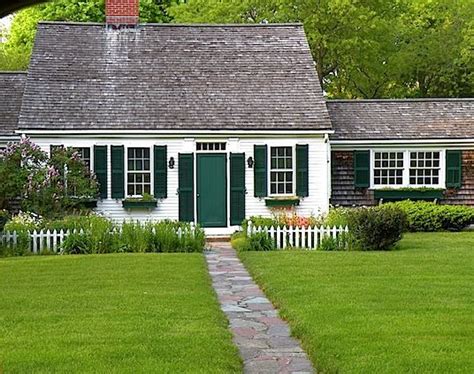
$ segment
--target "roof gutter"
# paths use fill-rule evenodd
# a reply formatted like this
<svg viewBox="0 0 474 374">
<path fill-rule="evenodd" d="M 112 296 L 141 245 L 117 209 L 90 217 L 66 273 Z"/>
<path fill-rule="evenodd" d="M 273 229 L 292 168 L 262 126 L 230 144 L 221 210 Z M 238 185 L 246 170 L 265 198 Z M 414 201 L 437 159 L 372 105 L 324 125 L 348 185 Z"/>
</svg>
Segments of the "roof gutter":
<svg viewBox="0 0 474 374">
<path fill-rule="evenodd" d="M 331 140 L 331 145 L 333 150 L 341 149 L 380 148 L 389 146 L 394 147 L 419 146 L 454 146 L 474 148 L 474 138 L 456 139 L 430 139 L 388 139 L 382 140 L 376 139 L 368 140 Z"/>
<path fill-rule="evenodd" d="M 134 138 L 147 137 L 151 135 L 162 135 L 175 138 L 187 136 L 202 137 L 233 137 L 237 136 L 242 137 L 253 137 L 257 136 L 266 137 L 296 137 L 300 136 L 311 137 L 320 137 L 325 135 L 334 134 L 334 130 L 329 129 L 319 130 L 99 130 L 64 130 L 60 129 L 54 130 L 35 130 L 21 129 L 16 131 L 17 134 L 25 134 L 29 136 L 34 135 L 40 137 L 58 137 L 60 138 L 65 136 L 82 137 L 130 137 Z"/>
</svg>

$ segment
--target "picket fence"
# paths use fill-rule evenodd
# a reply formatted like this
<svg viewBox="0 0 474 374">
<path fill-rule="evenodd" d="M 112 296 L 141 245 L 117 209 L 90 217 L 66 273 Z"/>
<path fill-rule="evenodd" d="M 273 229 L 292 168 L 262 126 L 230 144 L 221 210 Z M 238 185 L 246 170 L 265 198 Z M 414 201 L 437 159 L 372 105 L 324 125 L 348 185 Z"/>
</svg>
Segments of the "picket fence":
<svg viewBox="0 0 474 374">
<path fill-rule="evenodd" d="M 248 221 L 247 230 L 247 234 L 251 235 L 255 233 L 264 232 L 274 241 L 276 248 L 280 249 L 289 248 L 287 247 L 310 249 L 316 249 L 321 246 L 321 244 L 325 238 L 331 238 L 336 240 L 349 231 L 348 227 L 337 226 L 329 227 L 319 226 L 307 227 L 285 226 L 282 227 L 278 226 L 274 227 L 256 226 L 250 221 Z"/>
<path fill-rule="evenodd" d="M 36 230 L 28 232 L 29 248 L 32 253 L 37 254 L 45 250 L 57 253 L 61 252 L 61 246 L 65 239 L 71 232 L 76 233 L 81 233 L 85 232 L 81 229 L 80 231 L 74 230 Z M 9 247 L 13 247 L 19 244 L 20 236 L 16 231 L 11 232 L 7 231 L 0 234 L 0 243 L 5 246 Z M 185 231 L 181 227 L 176 230 L 177 235 L 181 238 Z M 120 235 L 121 229 L 115 229 L 113 233 Z M 191 226 L 191 231 L 194 232 L 194 226 Z M 155 228 L 152 228 L 153 232 L 155 232 Z"/>
</svg>

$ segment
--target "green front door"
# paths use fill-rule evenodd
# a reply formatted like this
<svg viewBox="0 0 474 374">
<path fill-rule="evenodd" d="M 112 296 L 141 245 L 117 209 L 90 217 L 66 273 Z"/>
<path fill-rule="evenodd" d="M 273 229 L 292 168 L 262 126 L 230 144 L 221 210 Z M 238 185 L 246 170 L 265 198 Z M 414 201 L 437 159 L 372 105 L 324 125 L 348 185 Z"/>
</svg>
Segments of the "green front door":
<svg viewBox="0 0 474 374">
<path fill-rule="evenodd" d="M 225 154 L 197 154 L 197 207 L 198 223 L 203 227 L 227 227 L 227 203 L 226 158 Z"/>
</svg>

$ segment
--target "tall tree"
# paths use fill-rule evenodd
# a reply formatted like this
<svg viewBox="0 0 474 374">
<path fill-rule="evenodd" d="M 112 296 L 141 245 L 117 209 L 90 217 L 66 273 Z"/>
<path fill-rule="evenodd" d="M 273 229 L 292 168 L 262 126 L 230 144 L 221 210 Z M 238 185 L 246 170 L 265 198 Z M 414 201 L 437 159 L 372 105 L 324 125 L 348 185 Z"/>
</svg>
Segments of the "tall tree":
<svg viewBox="0 0 474 374">
<path fill-rule="evenodd" d="M 171 7 L 170 12 L 176 22 L 242 23 L 247 22 L 281 22 L 296 21 L 303 22 L 320 80 L 329 97 L 362 98 L 429 96 L 474 96 L 472 55 L 473 29 L 472 0 L 284 0 L 244 0 L 239 2 L 204 0 L 186 0 Z"/>
</svg>

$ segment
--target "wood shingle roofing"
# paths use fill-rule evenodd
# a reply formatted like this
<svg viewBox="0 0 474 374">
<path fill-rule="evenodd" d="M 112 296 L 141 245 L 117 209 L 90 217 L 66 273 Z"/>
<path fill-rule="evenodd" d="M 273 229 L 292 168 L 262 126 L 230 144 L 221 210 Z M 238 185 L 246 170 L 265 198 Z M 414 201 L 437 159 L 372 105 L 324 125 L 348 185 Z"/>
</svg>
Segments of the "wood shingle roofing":
<svg viewBox="0 0 474 374">
<path fill-rule="evenodd" d="M 26 80 L 26 73 L 22 72 L 0 72 L 0 136 L 7 136 L 14 135 L 15 130 L 17 129 L 18 121 L 18 117 L 20 110 L 25 80 Z"/>
<path fill-rule="evenodd" d="M 328 100 L 327 105 L 335 133 L 331 135 L 331 139 L 338 140 L 393 140 L 438 139 L 474 139 L 474 99 L 409 99 L 407 100 Z"/>
<path fill-rule="evenodd" d="M 301 25 L 141 25 L 135 30 L 107 30 L 104 24 L 64 23 L 47 22 L 39 24 L 24 95 L 19 124 L 19 129 L 76 130 L 88 129 L 99 130 L 149 130 L 318 130 L 331 129 L 331 124 L 308 44 Z"/>
</svg>

